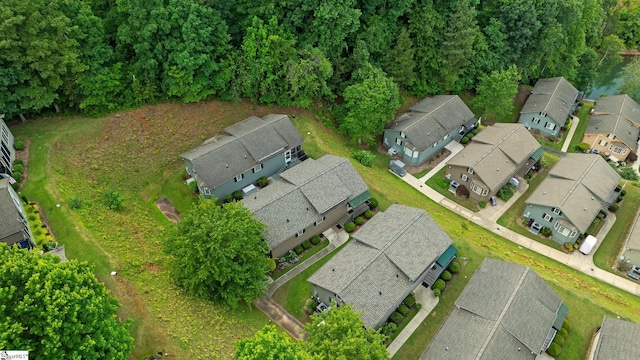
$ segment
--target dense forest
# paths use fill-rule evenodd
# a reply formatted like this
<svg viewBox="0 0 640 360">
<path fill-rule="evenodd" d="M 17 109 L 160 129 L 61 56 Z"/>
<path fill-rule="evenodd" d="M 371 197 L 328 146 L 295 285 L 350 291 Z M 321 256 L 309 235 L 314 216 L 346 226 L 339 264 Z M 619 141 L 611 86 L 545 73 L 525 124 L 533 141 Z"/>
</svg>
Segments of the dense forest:
<svg viewBox="0 0 640 360">
<path fill-rule="evenodd" d="M 369 108 L 370 114 L 383 117 L 397 106 L 399 94 L 422 96 L 446 92 L 457 93 L 474 89 L 483 76 L 515 65 L 522 83 L 531 84 L 541 77 L 564 76 L 578 88 L 585 90 L 598 71 L 616 61 L 618 52 L 625 48 L 636 49 L 640 41 L 640 8 L 612 0 L 279 0 L 3 0 L 0 5 L 0 111 L 8 117 L 34 115 L 51 109 L 99 113 L 170 99 L 178 101 L 194 102 L 213 97 L 232 100 L 247 97 L 258 103 L 307 107 L 320 100 L 345 105 L 333 107 L 347 119 L 354 103 L 360 104 L 360 111 L 368 111 L 364 102 L 385 99 L 387 109 Z"/>
</svg>

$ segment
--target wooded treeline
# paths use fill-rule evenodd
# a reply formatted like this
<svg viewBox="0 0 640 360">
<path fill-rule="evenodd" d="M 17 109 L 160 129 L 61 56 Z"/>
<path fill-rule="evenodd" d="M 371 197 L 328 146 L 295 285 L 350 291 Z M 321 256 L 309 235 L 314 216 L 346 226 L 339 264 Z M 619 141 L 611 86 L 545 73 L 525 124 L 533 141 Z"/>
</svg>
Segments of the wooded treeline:
<svg viewBox="0 0 640 360">
<path fill-rule="evenodd" d="M 347 106 L 381 93 L 380 101 L 395 104 L 398 91 L 419 96 L 448 92 L 455 93 L 474 89 L 483 75 L 515 65 L 524 83 L 532 83 L 540 77 L 564 76 L 580 89 L 585 89 L 598 69 L 613 61 L 618 51 L 625 47 L 636 48 L 640 40 L 640 11 L 611 0 L 286 0 L 3 0 L 0 5 L 0 111 L 10 118 L 17 115 L 31 115 L 56 107 L 91 113 L 101 113 L 166 99 L 194 102 L 215 96 L 224 99 L 250 98 L 261 103 L 308 107 L 316 100 L 345 100 L 341 118 L 348 119 L 350 114 L 378 109 L 354 109 Z"/>
</svg>

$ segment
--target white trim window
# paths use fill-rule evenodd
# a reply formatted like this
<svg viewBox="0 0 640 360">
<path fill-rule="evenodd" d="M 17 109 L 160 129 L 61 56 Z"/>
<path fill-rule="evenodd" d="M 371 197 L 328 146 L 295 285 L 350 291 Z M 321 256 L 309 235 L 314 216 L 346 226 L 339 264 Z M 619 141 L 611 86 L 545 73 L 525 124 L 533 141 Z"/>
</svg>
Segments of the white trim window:
<svg viewBox="0 0 640 360">
<path fill-rule="evenodd" d="M 623 154 L 623 150 L 625 150 L 619 147 L 615 146 L 614 145 L 613 151 L 614 153 L 619 154 Z"/>
<path fill-rule="evenodd" d="M 611 133 L 610 135 L 609 133 L 607 137 L 610 139 L 615 139 L 615 134 Z"/>
<path fill-rule="evenodd" d="M 543 117 L 547 117 L 548 116 L 546 112 L 540 112 L 539 115 Z"/>
<path fill-rule="evenodd" d="M 552 212 L 558 215 L 562 215 L 562 213 L 560 209 L 558 208 L 552 208 Z"/>
<path fill-rule="evenodd" d="M 446 140 L 449 136 L 449 134 L 445 134 L 443 138 L 442 139 L 442 140 Z"/>
<path fill-rule="evenodd" d="M 478 184 L 472 183 L 470 185 L 470 189 L 477 194 L 480 195 L 482 194 L 484 189 L 477 185 Z"/>
<path fill-rule="evenodd" d="M 600 140 L 599 143 L 600 146 L 606 146 L 607 144 L 607 142 L 603 140 Z"/>
<path fill-rule="evenodd" d="M 431 146 L 435 148 L 438 144 L 438 141 L 437 141 Z"/>
<path fill-rule="evenodd" d="M 553 218 L 551 215 L 544 213 L 543 215 L 543 219 L 548 222 L 552 222 Z"/>
<path fill-rule="evenodd" d="M 412 158 L 417 158 L 419 154 L 419 151 L 415 150 L 414 152 L 413 150 Z"/>
<path fill-rule="evenodd" d="M 468 167 L 467 172 L 472 175 L 474 174 L 474 169 L 472 167 Z"/>
<path fill-rule="evenodd" d="M 256 165 L 253 169 L 253 173 L 256 173 L 263 169 L 263 164 L 260 164 Z"/>
<path fill-rule="evenodd" d="M 576 231 L 572 231 L 569 236 L 571 238 L 573 238 L 577 236 L 578 232 Z"/>
<path fill-rule="evenodd" d="M 400 135 L 402 138 L 406 138 L 406 134 L 403 132 L 401 132 Z"/>
<path fill-rule="evenodd" d="M 468 182 L 468 178 L 467 175 L 463 174 L 461 174 L 461 180 L 466 182 L 467 180 Z"/>
<path fill-rule="evenodd" d="M 540 118 L 534 117 L 532 120 L 533 123 L 535 124 L 539 124 L 540 122 Z"/>
<path fill-rule="evenodd" d="M 555 130 L 556 126 L 557 125 L 551 122 L 547 122 L 545 125 L 545 128 L 551 130 Z"/>
<path fill-rule="evenodd" d="M 322 216 L 318 218 L 315 222 L 315 224 L 316 226 L 323 222 L 326 219 L 325 216 Z"/>
<path fill-rule="evenodd" d="M 295 236 L 295 237 L 299 237 L 303 235 L 306 231 L 306 229 L 301 229 L 303 230 L 298 231 Z"/>
<path fill-rule="evenodd" d="M 234 177 L 234 181 L 237 182 L 242 181 L 244 177 L 244 174 L 239 174 L 241 175 L 238 175 Z"/>
<path fill-rule="evenodd" d="M 487 196 L 489 191 L 487 190 L 489 189 L 483 189 L 482 192 L 481 196 Z"/>
<path fill-rule="evenodd" d="M 402 141 L 401 138 L 396 138 L 396 144 L 401 146 L 402 145 Z"/>
</svg>

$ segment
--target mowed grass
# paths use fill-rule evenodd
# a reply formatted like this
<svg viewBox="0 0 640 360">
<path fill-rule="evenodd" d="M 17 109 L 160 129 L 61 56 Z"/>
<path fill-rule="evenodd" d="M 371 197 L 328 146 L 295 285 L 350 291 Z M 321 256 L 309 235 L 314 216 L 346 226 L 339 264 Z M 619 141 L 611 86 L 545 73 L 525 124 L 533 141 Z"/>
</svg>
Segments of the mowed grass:
<svg viewBox="0 0 640 360">
<path fill-rule="evenodd" d="M 351 159 L 352 163 L 382 203 L 388 204 L 397 203 L 424 209 L 430 214 L 451 237 L 459 251 L 459 258 L 467 258 L 467 264 L 462 266 L 461 276 L 442 294 L 440 303 L 396 355 L 393 359 L 418 359 L 452 308 L 455 300 L 470 277 L 485 258 L 489 257 L 521 264 L 530 267 L 558 291 L 570 308 L 569 315 L 574 331 L 565 344 L 566 351 L 557 359 L 581 359 L 585 357 L 593 332 L 601 323 L 604 315 L 612 316 L 617 315 L 640 323 L 640 298 L 607 284 L 603 283 L 575 270 L 526 249 L 521 249 L 516 245 L 480 227 L 440 206 L 424 196 L 387 170 L 389 157 L 377 153 L 376 162 L 372 168 L 365 167 Z M 344 138 L 311 118 L 298 116 L 294 122 L 305 138 L 305 149 L 312 149 L 318 153 L 330 153 L 349 158 L 356 148 L 348 143 Z"/>
<path fill-rule="evenodd" d="M 579 120 L 580 120 L 573 137 L 570 142 L 569 149 L 568 147 L 567 152 L 577 152 L 576 147 L 581 143 L 588 125 L 590 118 L 589 111 L 593 108 L 594 104 L 590 102 L 584 102 L 581 110 L 579 111 L 578 116 Z"/>
</svg>

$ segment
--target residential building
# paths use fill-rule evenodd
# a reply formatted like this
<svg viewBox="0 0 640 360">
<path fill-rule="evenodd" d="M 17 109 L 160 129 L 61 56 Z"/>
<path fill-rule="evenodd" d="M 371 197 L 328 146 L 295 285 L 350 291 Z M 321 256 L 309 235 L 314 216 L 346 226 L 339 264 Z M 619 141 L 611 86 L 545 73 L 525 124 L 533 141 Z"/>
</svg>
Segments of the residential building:
<svg viewBox="0 0 640 360">
<path fill-rule="evenodd" d="M 594 154 L 568 153 L 556 163 L 547 176 L 525 201 L 524 217 L 531 220 L 530 230 L 536 234 L 544 226 L 551 230 L 553 240 L 561 244 L 575 242 L 580 234 L 584 234 L 602 208 L 608 208 L 616 199 L 618 195 L 616 189 L 621 178 L 619 174 L 607 164 L 601 156 Z"/>
<path fill-rule="evenodd" d="M 474 137 L 466 147 L 447 162 L 446 176 L 454 187 L 465 187 L 468 191 L 470 200 L 478 202 L 483 201 L 488 201 L 490 197 L 495 195 L 511 179 L 518 176 L 524 176 L 542 156 L 543 151 L 540 145 L 522 124 L 512 124 L 496 123 L 495 125 L 489 126 Z"/>
<path fill-rule="evenodd" d="M 589 359 L 596 360 L 635 360 L 640 359 L 640 346 L 638 346 L 638 339 L 640 339 L 640 325 L 630 322 L 614 318 L 604 317 L 602 325 L 595 335 Z"/>
<path fill-rule="evenodd" d="M 353 240 L 308 279 L 312 286 L 314 298 L 328 305 L 351 304 L 356 311 L 361 311 L 366 328 L 379 328 L 411 292 L 426 280 L 431 286 L 455 257 L 456 250 L 450 238 L 424 210 L 398 205 L 392 205 L 385 211 L 377 214 L 353 234 Z"/>
<path fill-rule="evenodd" d="M 418 166 L 434 155 L 452 141 L 458 139 L 476 125 L 477 120 L 471 111 L 457 95 L 439 95 L 426 98 L 410 108 L 410 112 L 402 114 L 386 127 L 383 138 L 384 146 L 399 154 L 405 163 L 414 166 Z"/>
<path fill-rule="evenodd" d="M 28 225 L 28 220 L 20 199 L 9 183 L 9 178 L 0 178 L 0 242 L 3 242 L 11 246 L 15 245 L 21 248 L 32 248 L 35 244 L 34 240 Z"/>
<path fill-rule="evenodd" d="M 456 301 L 453 308 L 422 356 L 421 360 L 459 360 L 490 359 L 533 360 L 548 348 L 558 330 L 561 329 L 568 311 L 561 298 L 529 267 L 486 258 L 474 274 Z"/>
<path fill-rule="evenodd" d="M 290 167 L 304 160 L 306 156 L 301 147 L 304 140 L 286 115 L 276 114 L 270 114 L 260 118 L 252 116 L 223 130 L 228 135 L 217 136 L 206 141 L 201 146 L 180 155 L 184 160 L 187 173 L 197 182 L 200 193 L 207 198 L 213 196 L 219 199 L 223 199 L 235 191 L 246 189 L 245 193 L 254 190 L 253 184 L 261 177 L 269 177 Z"/>
<path fill-rule="evenodd" d="M 548 136 L 557 136 L 560 130 L 566 124 L 568 117 L 572 115 L 578 103 L 582 99 L 582 94 L 563 77 L 557 77 L 553 78 L 547 78 L 538 80 L 531 92 L 520 112 L 519 123 L 525 125 L 528 129 L 537 130 L 543 135 Z"/>
<path fill-rule="evenodd" d="M 629 154 L 636 151 L 638 140 L 640 133 L 640 105 L 627 95 L 613 95 L 599 98 L 594 108 L 583 138 L 582 142 L 589 144 L 590 148 L 608 157 L 613 161 L 625 161 Z"/>
<path fill-rule="evenodd" d="M 14 137 L 13 135 L 4 121 L 4 114 L 0 114 L 0 173 L 11 174 L 12 172 L 13 163 L 15 160 Z"/>
<path fill-rule="evenodd" d="M 368 202 L 370 195 L 367 187 L 349 160 L 331 155 L 326 155 L 316 160 L 309 159 L 279 174 L 268 186 L 253 193 L 242 200 L 245 206 L 252 211 L 257 219 L 267 225 L 266 239 L 273 257 L 281 257 L 296 246 L 336 225 L 342 226 L 369 209 Z"/>
</svg>

